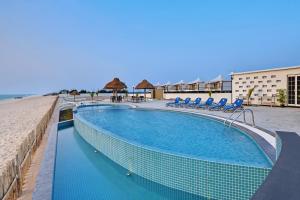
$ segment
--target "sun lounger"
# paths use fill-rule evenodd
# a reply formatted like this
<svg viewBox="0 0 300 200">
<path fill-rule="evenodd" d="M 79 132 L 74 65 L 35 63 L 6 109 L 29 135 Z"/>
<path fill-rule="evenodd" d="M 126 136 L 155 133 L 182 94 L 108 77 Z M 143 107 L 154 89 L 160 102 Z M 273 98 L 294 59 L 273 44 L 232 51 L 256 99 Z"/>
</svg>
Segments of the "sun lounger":
<svg viewBox="0 0 300 200">
<path fill-rule="evenodd" d="M 184 101 L 179 103 L 180 108 L 181 107 L 184 107 L 188 105 L 190 103 L 191 99 L 192 98 L 187 97 Z"/>
<path fill-rule="evenodd" d="M 223 98 L 216 104 L 217 103 L 213 103 L 210 107 L 209 105 L 209 110 L 219 110 L 224 109 L 222 108 L 226 105 L 227 101 L 227 98 Z"/>
<path fill-rule="evenodd" d="M 200 97 L 196 98 L 193 102 L 191 102 L 186 106 L 191 107 L 195 107 L 201 103 L 201 98 Z"/>
<path fill-rule="evenodd" d="M 236 110 L 241 108 L 243 103 L 243 99 L 236 99 L 235 102 L 229 105 L 224 106 L 224 112 L 232 112 Z"/>
<path fill-rule="evenodd" d="M 177 96 L 173 102 L 170 102 L 166 103 L 166 106 L 175 106 L 179 104 L 180 102 L 180 98 L 178 97 Z"/>
<path fill-rule="evenodd" d="M 200 103 L 197 107 L 196 105 L 196 108 L 204 108 L 204 109 L 212 105 L 214 100 L 214 99 L 210 97 L 210 98 L 207 99 L 205 103 L 201 104 Z"/>
</svg>

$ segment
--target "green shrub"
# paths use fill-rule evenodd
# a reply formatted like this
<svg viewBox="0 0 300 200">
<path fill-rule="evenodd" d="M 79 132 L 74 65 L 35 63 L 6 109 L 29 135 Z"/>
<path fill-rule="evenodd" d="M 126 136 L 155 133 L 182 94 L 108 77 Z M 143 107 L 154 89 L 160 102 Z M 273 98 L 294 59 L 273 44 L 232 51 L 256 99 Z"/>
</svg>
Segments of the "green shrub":
<svg viewBox="0 0 300 200">
<path fill-rule="evenodd" d="M 286 92 L 286 90 L 284 89 L 278 89 L 277 92 L 276 97 L 277 95 L 277 100 L 280 104 L 280 106 L 285 106 L 287 97 Z"/>
</svg>

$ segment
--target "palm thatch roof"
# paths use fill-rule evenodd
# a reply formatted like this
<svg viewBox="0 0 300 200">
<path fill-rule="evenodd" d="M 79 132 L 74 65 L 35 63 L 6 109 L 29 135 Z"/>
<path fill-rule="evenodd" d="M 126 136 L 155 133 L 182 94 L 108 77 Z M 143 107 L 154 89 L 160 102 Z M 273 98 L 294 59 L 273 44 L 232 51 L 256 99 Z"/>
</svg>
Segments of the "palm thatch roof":
<svg viewBox="0 0 300 200">
<path fill-rule="evenodd" d="M 104 89 L 120 90 L 127 88 L 126 84 L 123 82 L 118 79 L 120 78 L 114 78 L 113 80 L 105 85 Z"/>
<path fill-rule="evenodd" d="M 154 87 L 151 83 L 146 80 L 144 80 L 138 84 L 135 88 L 138 89 L 154 89 Z"/>
<path fill-rule="evenodd" d="M 76 90 L 71 90 L 69 94 L 72 95 L 76 96 L 74 95 L 80 95 L 80 93 Z"/>
</svg>

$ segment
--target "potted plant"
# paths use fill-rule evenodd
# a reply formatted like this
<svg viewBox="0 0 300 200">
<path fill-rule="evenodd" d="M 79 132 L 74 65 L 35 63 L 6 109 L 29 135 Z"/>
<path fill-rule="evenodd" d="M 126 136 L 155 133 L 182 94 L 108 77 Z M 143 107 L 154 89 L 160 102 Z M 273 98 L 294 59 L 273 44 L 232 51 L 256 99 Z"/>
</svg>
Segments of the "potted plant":
<svg viewBox="0 0 300 200">
<path fill-rule="evenodd" d="M 277 100 L 280 104 L 281 107 L 284 107 L 286 103 L 287 96 L 286 94 L 286 90 L 284 89 L 278 89 L 277 92 L 276 97 L 277 95 Z"/>
<path fill-rule="evenodd" d="M 247 104 L 249 107 L 250 103 L 250 99 L 254 90 L 255 90 L 255 87 L 252 87 L 254 88 L 250 88 L 248 91 L 247 96 Z"/>
<path fill-rule="evenodd" d="M 213 96 L 212 95 L 212 91 L 210 89 L 208 92 L 209 97 Z"/>
<path fill-rule="evenodd" d="M 91 91 L 90 95 L 93 102 L 93 99 L 95 94 L 96 93 L 92 92 Z"/>
</svg>

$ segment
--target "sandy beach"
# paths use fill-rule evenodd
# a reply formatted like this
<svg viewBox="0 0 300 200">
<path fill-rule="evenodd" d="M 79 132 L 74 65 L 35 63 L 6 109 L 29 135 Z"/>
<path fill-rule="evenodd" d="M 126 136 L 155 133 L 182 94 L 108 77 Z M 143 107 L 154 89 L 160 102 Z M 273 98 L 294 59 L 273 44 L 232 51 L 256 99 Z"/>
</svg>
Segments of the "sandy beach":
<svg viewBox="0 0 300 200">
<path fill-rule="evenodd" d="M 4 100 L 0 102 L 0 116 L 1 114 L 0 126 L 0 183 L 4 191 L 1 190 L 0 195 L 1 199 L 6 192 L 14 179 L 15 175 L 21 173 L 14 167 L 24 165 L 23 161 L 28 159 L 25 159 L 33 146 L 38 146 L 38 142 L 47 124 L 49 116 L 52 111 L 53 105 L 57 98 L 53 96 L 46 97 L 36 96 L 34 97 L 27 97 L 23 99 L 13 100 Z"/>
</svg>

